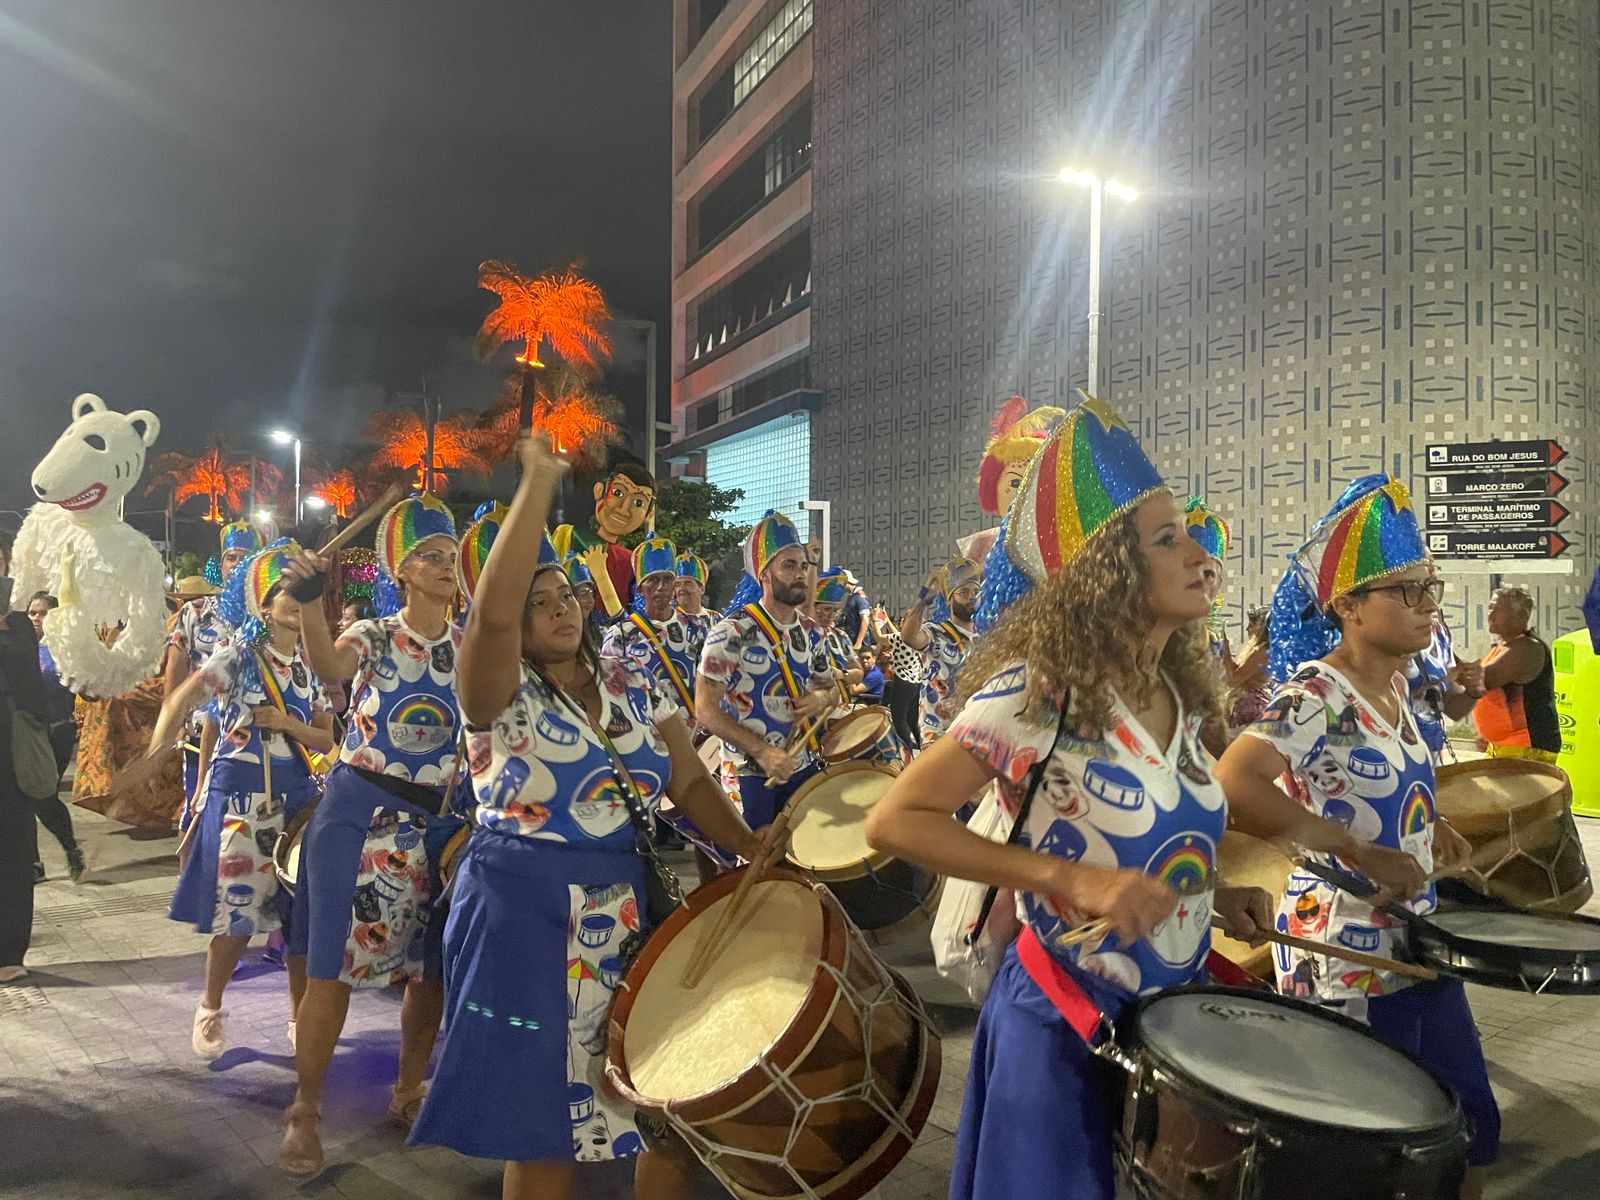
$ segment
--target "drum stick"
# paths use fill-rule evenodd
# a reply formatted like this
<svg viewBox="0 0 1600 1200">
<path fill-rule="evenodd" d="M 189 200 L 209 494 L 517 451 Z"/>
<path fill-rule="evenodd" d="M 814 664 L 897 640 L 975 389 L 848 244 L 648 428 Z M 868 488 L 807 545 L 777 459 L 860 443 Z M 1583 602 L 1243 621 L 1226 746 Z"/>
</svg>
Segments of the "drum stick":
<svg viewBox="0 0 1600 1200">
<path fill-rule="evenodd" d="M 1103 941 L 1112 931 L 1111 921 L 1100 919 L 1077 928 L 1059 937 L 1051 939 L 1053 948 L 1065 949 L 1091 942 Z"/>
<path fill-rule="evenodd" d="M 1330 958 L 1335 958 L 1375 969 L 1384 970 L 1424 981 L 1437 979 L 1437 972 L 1429 968 L 1411 963 L 1352 950 L 1345 947 L 1298 937 L 1272 930 L 1257 931 L 1263 940 Z M 1220 918 L 1213 917 L 1212 928 L 1225 930 L 1227 923 Z"/>
<path fill-rule="evenodd" d="M 747 867 L 731 898 L 708 935 L 699 945 L 686 966 L 680 980 L 682 986 L 689 989 L 697 988 L 717 954 L 725 936 L 744 906 L 753 887 L 782 853 L 786 832 L 797 806 L 791 805 L 783 810 L 769 828 L 767 853 Z"/>
<path fill-rule="evenodd" d="M 319 556 L 326 557 L 337 552 L 350 542 L 354 537 L 388 511 L 404 495 L 404 488 L 399 483 L 392 483 L 374 503 L 364 510 L 317 552 Z"/>
<path fill-rule="evenodd" d="M 835 711 L 834 707 L 830 707 L 809 722 L 801 726 L 797 732 L 792 734 L 783 747 L 785 755 L 790 755 L 801 745 L 805 743 L 827 718 Z M 769 776 L 765 781 L 768 787 L 778 786 L 780 782 Z"/>
</svg>

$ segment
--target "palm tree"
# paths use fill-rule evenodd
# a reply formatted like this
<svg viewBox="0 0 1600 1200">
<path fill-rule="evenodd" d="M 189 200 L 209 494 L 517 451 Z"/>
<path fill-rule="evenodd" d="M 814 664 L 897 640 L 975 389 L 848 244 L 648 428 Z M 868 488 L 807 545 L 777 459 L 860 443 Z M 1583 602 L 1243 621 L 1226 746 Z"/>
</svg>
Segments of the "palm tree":
<svg viewBox="0 0 1600 1200">
<path fill-rule="evenodd" d="M 348 519 L 358 498 L 358 489 L 351 471 L 347 469 L 346 468 L 324 477 L 314 490 L 329 506 L 339 519 Z"/>
<path fill-rule="evenodd" d="M 449 482 L 443 472 L 455 470 L 486 476 L 492 471 L 492 464 L 481 450 L 483 434 L 477 426 L 476 415 L 470 412 L 456 413 L 435 423 L 432 428 L 433 456 L 431 477 L 425 462 L 430 434 L 429 423 L 416 411 L 379 411 L 373 414 L 366 437 L 379 447 L 368 463 L 375 471 L 398 470 L 414 472 L 412 486 L 419 491 L 442 491 Z"/>
<path fill-rule="evenodd" d="M 507 342 L 522 340 L 521 365 L 522 394 L 519 408 L 521 428 L 530 428 L 535 388 L 534 371 L 544 366 L 538 354 L 542 341 L 570 367 L 593 376 L 611 353 L 611 344 L 604 328 L 611 316 L 600 288 L 581 274 L 577 260 L 531 277 L 504 260 L 489 260 L 479 265 L 479 286 L 496 294 L 501 302 L 486 316 L 477 334 L 476 354 L 485 361 Z"/>
<path fill-rule="evenodd" d="M 229 457 L 229 446 L 221 440 L 214 440 L 202 454 L 191 455 L 178 451 L 168 451 L 157 458 L 153 464 L 152 478 L 146 488 L 147 493 L 169 489 L 171 503 L 175 506 L 195 497 L 207 497 L 209 508 L 204 520 L 221 525 L 227 519 L 222 506 L 234 513 L 241 511 L 251 486 L 251 472 L 248 463 Z M 269 464 L 257 463 L 257 491 L 273 491 L 281 477 L 279 470 Z"/>
<path fill-rule="evenodd" d="M 517 377 L 508 380 L 502 396 L 485 411 L 479 422 L 485 455 L 496 462 L 510 460 L 518 436 L 524 428 L 548 434 L 555 449 L 570 453 L 578 466 L 598 467 L 604 464 L 607 447 L 619 438 L 621 409 L 614 397 L 597 390 L 579 371 L 565 365 L 537 381 L 530 424 L 525 425 L 521 417 L 522 383 Z"/>
</svg>

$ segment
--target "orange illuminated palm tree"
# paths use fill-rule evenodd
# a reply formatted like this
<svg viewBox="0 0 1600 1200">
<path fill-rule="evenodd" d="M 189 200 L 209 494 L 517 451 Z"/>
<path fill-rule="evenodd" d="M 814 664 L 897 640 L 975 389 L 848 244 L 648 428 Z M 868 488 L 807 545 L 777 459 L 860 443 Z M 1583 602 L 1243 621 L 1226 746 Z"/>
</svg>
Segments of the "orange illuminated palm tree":
<svg viewBox="0 0 1600 1200">
<path fill-rule="evenodd" d="M 241 510 L 251 485 L 251 472 L 248 463 L 229 457 L 228 446 L 215 440 L 204 452 L 192 455 L 177 451 L 167 451 L 155 460 L 147 492 L 170 491 L 172 505 L 179 505 L 192 498 L 203 497 L 209 500 L 209 509 L 204 519 L 221 525 L 228 519 L 223 508 L 236 513 Z M 280 472 L 270 464 L 257 462 L 257 491 L 270 492 L 279 484 Z"/>
<path fill-rule="evenodd" d="M 614 397 L 599 391 L 577 371 L 564 366 L 538 380 L 531 415 L 531 431 L 547 433 L 556 449 L 569 455 L 578 466 L 597 467 L 603 465 L 608 447 L 620 437 L 621 409 Z M 517 438 L 526 426 L 520 416 L 522 385 L 518 378 L 508 380 L 502 396 L 485 411 L 479 423 L 486 455 L 496 462 L 510 460 Z"/>
<path fill-rule="evenodd" d="M 479 286 L 494 293 L 500 302 L 481 323 L 476 342 L 477 356 L 485 361 L 507 342 L 521 341 L 524 347 L 518 356 L 523 392 L 519 407 L 522 428 L 530 428 L 535 389 L 535 371 L 545 365 L 539 358 L 543 343 L 570 368 L 593 377 L 611 353 L 611 342 L 604 328 L 612 318 L 600 288 L 581 274 L 578 261 L 531 276 L 503 260 L 488 260 L 479 266 Z"/>
<path fill-rule="evenodd" d="M 339 519 L 348 519 L 358 498 L 356 483 L 352 474 L 348 469 L 342 469 L 323 479 L 315 491 L 328 505 Z"/>
<path fill-rule="evenodd" d="M 474 414 L 465 411 L 435 422 L 432 431 L 433 448 L 432 479 L 425 464 L 430 430 L 421 413 L 404 411 L 378 411 L 373 415 L 367 436 L 379 448 L 369 461 L 374 470 L 401 470 L 413 473 L 412 486 L 418 490 L 442 491 L 449 481 L 443 472 L 462 471 L 485 476 L 491 472 L 492 464 L 482 451 L 482 435 Z"/>
</svg>

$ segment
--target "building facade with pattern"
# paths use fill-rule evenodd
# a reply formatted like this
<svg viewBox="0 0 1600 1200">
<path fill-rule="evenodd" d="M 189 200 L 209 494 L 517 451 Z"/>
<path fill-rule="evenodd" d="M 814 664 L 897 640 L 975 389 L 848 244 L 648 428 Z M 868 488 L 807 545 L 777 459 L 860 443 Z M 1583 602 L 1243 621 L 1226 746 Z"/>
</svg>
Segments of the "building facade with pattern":
<svg viewBox="0 0 1600 1200">
<path fill-rule="evenodd" d="M 813 490 L 833 501 L 835 554 L 901 604 L 961 535 L 986 525 L 974 497 L 974 471 L 995 408 L 1009 394 L 1067 406 L 1086 371 L 1087 198 L 1054 177 L 1069 162 L 1141 188 L 1134 204 L 1106 201 L 1100 389 L 1121 411 L 1180 495 L 1203 493 L 1234 527 L 1226 594 L 1235 631 L 1247 605 L 1265 601 L 1290 552 L 1353 476 L 1389 470 L 1422 492 L 1429 443 L 1556 437 L 1566 450 L 1568 575 L 1500 570 L 1535 591 L 1546 636 L 1581 628 L 1580 601 L 1600 553 L 1589 467 L 1600 447 L 1600 12 L 1593 0 L 846 0 L 816 0 L 814 31 L 811 345 L 822 402 L 812 434 Z M 1484 651 L 1488 568 L 1448 562 L 1447 614 L 1475 655 Z"/>
<path fill-rule="evenodd" d="M 674 139 L 671 399 L 673 438 L 662 454 L 673 475 L 701 479 L 746 493 L 732 519 L 749 524 L 773 507 L 802 522 L 811 486 L 811 418 L 821 399 L 814 387 L 810 342 L 812 271 L 811 190 L 813 0 L 674 0 Z"/>
</svg>

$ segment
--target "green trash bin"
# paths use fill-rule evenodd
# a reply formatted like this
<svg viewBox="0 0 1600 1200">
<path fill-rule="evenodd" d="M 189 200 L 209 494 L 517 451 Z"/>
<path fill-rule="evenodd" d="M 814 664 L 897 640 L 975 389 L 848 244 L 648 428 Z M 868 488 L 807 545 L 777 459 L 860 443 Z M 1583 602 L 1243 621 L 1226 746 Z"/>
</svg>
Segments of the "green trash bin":
<svg viewBox="0 0 1600 1200">
<path fill-rule="evenodd" d="M 1600 657 L 1594 653 L 1589 633 L 1585 630 L 1559 638 L 1552 643 L 1556 702 L 1563 745 L 1557 762 L 1570 777 L 1573 793 L 1573 811 L 1581 815 L 1600 818 Z"/>
</svg>

